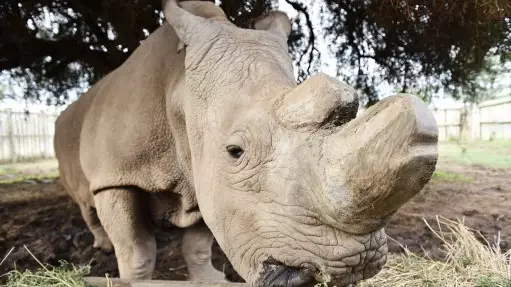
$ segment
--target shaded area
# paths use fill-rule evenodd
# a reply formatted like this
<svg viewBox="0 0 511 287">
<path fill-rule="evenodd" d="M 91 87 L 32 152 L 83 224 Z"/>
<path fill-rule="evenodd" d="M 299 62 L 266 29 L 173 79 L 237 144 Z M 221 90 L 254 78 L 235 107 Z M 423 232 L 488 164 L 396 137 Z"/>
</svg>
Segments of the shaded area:
<svg viewBox="0 0 511 287">
<path fill-rule="evenodd" d="M 6 273 L 16 265 L 18 269 L 34 269 L 39 267 L 37 263 L 24 249 L 23 244 L 42 262 L 57 266 L 59 260 L 65 260 L 77 264 L 92 264 L 91 275 L 103 276 L 107 273 L 112 276 L 118 276 L 117 265 L 114 254 L 107 254 L 92 248 L 93 238 L 81 217 L 79 209 L 66 194 L 62 187 L 55 182 L 47 183 L 30 183 L 0 184 L 0 215 L 2 219 L 0 227 L 0 255 L 1 259 L 13 246 L 17 246 L 0 268 L 0 274 Z M 179 280 L 186 280 L 187 272 L 180 250 L 182 231 L 177 228 L 156 232 L 158 248 L 156 268 L 154 275 L 154 279 Z M 214 265 L 217 269 L 226 271 L 228 278 L 233 281 L 242 280 L 233 270 L 230 264 L 216 244 L 214 250 Z M 0 278 L 0 282 L 6 278 Z"/>
</svg>

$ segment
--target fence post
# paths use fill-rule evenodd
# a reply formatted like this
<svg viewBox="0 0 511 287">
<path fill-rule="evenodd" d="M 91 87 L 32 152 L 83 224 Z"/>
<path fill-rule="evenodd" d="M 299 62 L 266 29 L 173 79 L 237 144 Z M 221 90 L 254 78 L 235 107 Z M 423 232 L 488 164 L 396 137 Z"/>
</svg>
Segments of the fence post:
<svg viewBox="0 0 511 287">
<path fill-rule="evenodd" d="M 9 147 L 9 154 L 8 159 L 9 157 L 10 162 L 14 163 L 17 159 L 14 142 L 13 121 L 12 116 L 13 118 L 13 114 L 11 110 L 9 110 L 11 109 L 7 110 L 6 119 L 6 134 Z"/>
<path fill-rule="evenodd" d="M 472 107 L 471 116 L 472 116 L 471 121 L 471 138 L 474 142 L 475 141 L 479 139 L 481 135 L 480 128 L 481 130 L 480 123 L 480 110 L 478 104 L 474 103 L 472 103 Z"/>
<path fill-rule="evenodd" d="M 470 129 L 470 124 L 469 119 L 470 121 L 470 113 L 468 105 L 464 105 L 460 110 L 459 136 L 459 140 L 462 141 L 468 140 L 471 138 Z"/>
</svg>

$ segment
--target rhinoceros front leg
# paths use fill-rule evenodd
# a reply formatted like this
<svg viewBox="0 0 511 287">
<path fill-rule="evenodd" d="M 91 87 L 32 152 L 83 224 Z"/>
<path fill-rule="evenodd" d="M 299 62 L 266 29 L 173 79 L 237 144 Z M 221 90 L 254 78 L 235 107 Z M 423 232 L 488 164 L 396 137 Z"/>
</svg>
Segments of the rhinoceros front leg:
<svg viewBox="0 0 511 287">
<path fill-rule="evenodd" d="M 182 247 L 182 254 L 187 264 L 189 276 L 189 280 L 195 281 L 214 282 L 225 282 L 225 275 L 214 268 L 211 261 L 212 253 L 212 245 L 214 241 L 214 237 L 208 227 L 202 222 L 193 226 L 186 228 L 184 233 Z"/>
<path fill-rule="evenodd" d="M 112 242 L 116 254 L 120 278 L 125 279 L 151 279 L 155 264 L 156 254 L 156 242 L 149 219 L 145 195 L 141 192 L 135 190 L 123 189 L 110 189 L 99 192 L 94 198 L 98 216 L 105 230 Z"/>
</svg>

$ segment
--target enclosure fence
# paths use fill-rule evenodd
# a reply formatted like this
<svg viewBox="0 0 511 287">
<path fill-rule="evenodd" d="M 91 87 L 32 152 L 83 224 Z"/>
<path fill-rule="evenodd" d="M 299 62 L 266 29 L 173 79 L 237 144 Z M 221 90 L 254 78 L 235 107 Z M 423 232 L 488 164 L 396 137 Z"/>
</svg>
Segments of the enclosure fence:
<svg viewBox="0 0 511 287">
<path fill-rule="evenodd" d="M 0 110 L 0 163 L 22 161 L 29 159 L 40 158 L 50 158 L 54 157 L 53 139 L 55 122 L 57 114 L 35 113 L 26 113 L 18 111 L 8 110 Z"/>
<path fill-rule="evenodd" d="M 457 108 L 433 108 L 432 110 L 436 118 L 439 129 L 439 140 L 456 140 L 460 139 L 471 140 L 511 139 L 511 96 L 487 101 L 477 104 L 467 105 Z"/>
<path fill-rule="evenodd" d="M 511 97 L 507 97 L 484 102 L 477 105 L 467 105 L 457 108 L 431 108 L 437 121 L 439 129 L 439 140 L 461 139 L 476 140 L 511 139 Z M 43 113 L 25 113 L 21 111 L 5 110 L 0 110 L 0 163 L 21 161 L 38 158 L 51 158 L 55 156 L 53 145 L 54 127 L 57 114 Z"/>
</svg>

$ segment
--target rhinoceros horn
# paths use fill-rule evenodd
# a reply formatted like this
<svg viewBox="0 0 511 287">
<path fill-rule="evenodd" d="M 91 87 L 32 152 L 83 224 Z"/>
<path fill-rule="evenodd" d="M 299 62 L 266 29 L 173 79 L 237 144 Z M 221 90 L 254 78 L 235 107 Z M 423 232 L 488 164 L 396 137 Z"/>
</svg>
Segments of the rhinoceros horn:
<svg viewBox="0 0 511 287">
<path fill-rule="evenodd" d="M 308 79 L 285 95 L 283 100 L 278 106 L 276 113 L 280 121 L 289 128 L 311 130 L 315 129 L 341 125 L 356 117 L 358 109 L 358 96 L 355 89 L 325 74 L 320 73 Z"/>
</svg>

